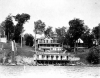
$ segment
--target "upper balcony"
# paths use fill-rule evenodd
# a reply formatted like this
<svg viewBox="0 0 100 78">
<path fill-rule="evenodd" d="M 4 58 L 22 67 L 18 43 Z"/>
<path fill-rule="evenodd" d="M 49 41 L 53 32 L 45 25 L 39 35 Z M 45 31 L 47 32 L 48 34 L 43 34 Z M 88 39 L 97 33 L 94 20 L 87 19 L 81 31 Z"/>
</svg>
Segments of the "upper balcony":
<svg viewBox="0 0 100 78">
<path fill-rule="evenodd" d="M 38 39 L 38 44 L 56 44 L 57 42 L 57 40 L 49 39 L 40 39 L 39 41 Z"/>
</svg>

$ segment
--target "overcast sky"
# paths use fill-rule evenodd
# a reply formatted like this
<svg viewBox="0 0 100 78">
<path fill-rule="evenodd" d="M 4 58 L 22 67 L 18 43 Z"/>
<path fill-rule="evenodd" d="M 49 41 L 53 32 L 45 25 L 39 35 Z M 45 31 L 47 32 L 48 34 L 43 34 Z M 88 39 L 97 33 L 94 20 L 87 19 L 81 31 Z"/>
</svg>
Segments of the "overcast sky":
<svg viewBox="0 0 100 78">
<path fill-rule="evenodd" d="M 68 24 L 69 20 L 71 20 L 75 18 L 81 18 L 79 19 L 84 20 L 85 24 L 89 26 L 89 28 L 92 28 L 98 25 L 99 22 L 100 24 L 100 0 L 0 0 L 0 24 L 4 19 L 5 21 L 5 17 L 6 17 L 11 13 L 13 15 L 15 15 L 19 13 L 21 14 L 22 13 L 28 13 L 31 17 L 29 21 L 30 22 L 28 22 L 24 25 L 26 32 L 31 33 L 33 33 L 34 21 L 36 21 L 40 19 L 41 20 L 44 22 L 45 22 L 46 26 L 51 26 L 55 28 L 56 27 L 60 27 L 64 26 L 68 27 L 69 26 Z"/>
</svg>

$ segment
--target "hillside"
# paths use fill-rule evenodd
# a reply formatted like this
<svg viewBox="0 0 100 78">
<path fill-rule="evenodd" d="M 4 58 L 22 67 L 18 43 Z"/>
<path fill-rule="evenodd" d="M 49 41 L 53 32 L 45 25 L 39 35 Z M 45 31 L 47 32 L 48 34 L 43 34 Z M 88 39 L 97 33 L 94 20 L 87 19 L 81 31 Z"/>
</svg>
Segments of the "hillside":
<svg viewBox="0 0 100 78">
<path fill-rule="evenodd" d="M 25 46 L 25 45 L 21 48 L 20 44 L 16 44 L 17 46 L 17 48 L 16 55 L 30 57 L 32 57 L 35 52 L 34 51 L 32 47 Z M 0 58 L 2 58 L 5 52 L 6 57 L 10 52 L 12 52 L 12 49 L 10 41 L 9 43 L 4 43 L 0 42 Z"/>
<path fill-rule="evenodd" d="M 82 62 L 86 64 L 88 64 L 87 60 L 86 59 L 87 56 L 89 52 L 89 49 L 86 49 L 88 50 L 84 50 L 86 51 L 81 53 L 79 52 L 78 51 L 76 55 L 75 53 L 75 56 L 80 58 L 80 62 Z"/>
<path fill-rule="evenodd" d="M 21 47 L 18 43 L 17 45 L 17 55 L 29 57 L 33 57 L 33 56 L 35 52 L 33 48 L 34 47 L 31 47 L 23 45 L 22 49 Z"/>
<path fill-rule="evenodd" d="M 17 47 L 17 51 L 15 52 L 16 56 L 21 56 L 30 57 L 34 57 L 32 56 L 36 53 L 35 52 L 33 47 L 28 47 L 30 46 L 23 45 L 22 49 L 20 45 L 20 44 L 17 43 L 16 45 Z M 11 49 L 11 43 L 0 43 L 0 60 L 2 58 L 4 53 L 7 55 L 11 52 L 12 52 Z M 75 56 L 80 58 L 80 62 L 82 62 L 86 64 L 88 64 L 88 61 L 87 63 L 86 58 L 88 54 L 89 50 L 88 49 L 84 52 L 77 52 L 77 54 L 74 54 Z M 3 49 L 1 49 L 2 47 L 3 45 Z M 73 54 L 73 53 L 72 52 L 72 54 Z"/>
</svg>

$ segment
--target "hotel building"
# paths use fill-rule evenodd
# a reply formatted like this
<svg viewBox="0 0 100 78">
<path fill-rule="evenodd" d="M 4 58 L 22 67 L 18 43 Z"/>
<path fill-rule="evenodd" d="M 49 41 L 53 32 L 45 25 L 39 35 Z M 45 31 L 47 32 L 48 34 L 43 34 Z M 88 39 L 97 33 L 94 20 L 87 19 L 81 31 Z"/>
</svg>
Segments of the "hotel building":
<svg viewBox="0 0 100 78">
<path fill-rule="evenodd" d="M 48 50 L 49 51 L 62 51 L 62 46 L 59 42 L 58 44 L 57 35 L 56 33 L 51 37 L 46 37 L 37 39 L 37 45 L 39 50 L 43 50 L 44 52 Z"/>
<path fill-rule="evenodd" d="M 55 32 L 51 37 L 46 37 L 37 39 L 37 48 L 41 51 L 37 52 L 36 51 L 36 56 L 34 56 L 35 60 L 36 60 L 37 64 L 66 64 L 70 62 L 71 61 L 75 61 L 80 59 L 75 57 L 71 54 L 69 53 L 66 53 L 66 51 L 62 51 L 63 49 L 61 44 L 59 42 L 58 44 L 57 35 Z"/>
</svg>

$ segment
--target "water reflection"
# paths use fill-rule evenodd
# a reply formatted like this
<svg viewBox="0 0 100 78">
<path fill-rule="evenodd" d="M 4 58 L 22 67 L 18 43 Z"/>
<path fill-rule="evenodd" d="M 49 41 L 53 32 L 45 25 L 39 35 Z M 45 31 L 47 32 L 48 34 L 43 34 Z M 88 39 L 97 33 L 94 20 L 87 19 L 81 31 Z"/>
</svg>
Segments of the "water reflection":
<svg viewBox="0 0 100 78">
<path fill-rule="evenodd" d="M 64 78 L 88 78 L 86 77 L 91 78 L 99 78 L 100 76 L 100 67 L 89 67 L 75 66 L 0 66 L 0 76 L 1 76 L 0 78 L 32 78 L 37 77 L 35 78 L 40 78 L 44 77 L 45 78 L 45 77 L 49 78 L 47 77 L 51 78 L 49 77 L 54 78 L 54 77 L 57 78 L 55 77 L 59 78 L 63 77 Z"/>
</svg>

